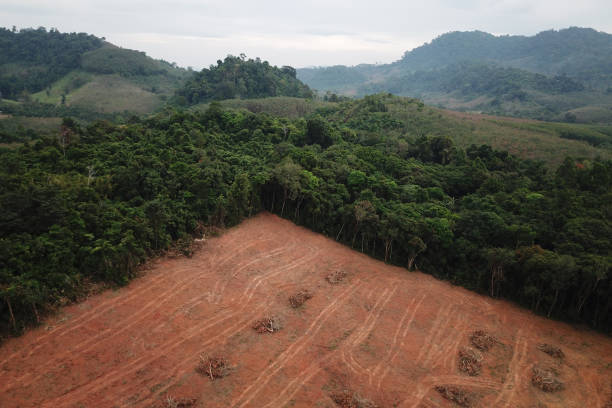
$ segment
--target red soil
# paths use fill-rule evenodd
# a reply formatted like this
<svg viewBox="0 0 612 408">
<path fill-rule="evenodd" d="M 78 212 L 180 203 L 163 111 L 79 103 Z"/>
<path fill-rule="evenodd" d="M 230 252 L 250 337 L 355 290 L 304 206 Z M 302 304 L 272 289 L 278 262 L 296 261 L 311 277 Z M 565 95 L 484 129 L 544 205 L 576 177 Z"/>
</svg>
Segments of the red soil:
<svg viewBox="0 0 612 408">
<path fill-rule="evenodd" d="M 603 407 L 610 399 L 612 371 L 612 338 L 538 317 L 506 302 L 483 297 L 425 275 L 384 264 L 270 214 L 261 214 L 209 242 L 191 258 L 156 260 L 151 271 L 125 288 L 106 292 L 69 307 L 37 329 L 5 343 L 0 349 L 0 407 L 162 407 L 169 396 L 177 400 L 196 398 L 198 407 L 336 407 L 329 395 L 349 389 L 381 407 L 453 407 L 434 387 L 439 386 L 458 387 L 476 397 L 476 407 Z M 476 330 L 484 330 L 498 340 L 483 356 L 481 375 L 472 377 L 458 371 L 459 350 L 470 346 L 470 335 Z M 554 366 L 565 389 L 548 394 L 531 385 L 532 367 Z M 231 368 L 228 376 L 213 380 L 196 372 L 201 355 L 224 356 Z M 283 320 L 283 330 L 268 336 L 259 335 L 250 328 L 256 319 L 272 314 Z M 290 308 L 288 296 L 304 288 L 317 294 L 299 309 Z M 544 342 L 564 349 L 563 362 L 537 349 Z M 324 278 L 337 269 L 347 270 L 347 278 L 338 285 L 330 285 Z"/>
</svg>

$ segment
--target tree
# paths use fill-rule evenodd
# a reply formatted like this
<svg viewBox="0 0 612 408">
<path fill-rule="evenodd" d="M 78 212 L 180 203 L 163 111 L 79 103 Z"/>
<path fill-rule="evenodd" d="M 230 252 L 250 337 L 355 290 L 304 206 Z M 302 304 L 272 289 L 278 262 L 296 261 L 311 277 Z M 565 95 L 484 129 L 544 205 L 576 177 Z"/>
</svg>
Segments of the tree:
<svg viewBox="0 0 612 408">
<path fill-rule="evenodd" d="M 283 203 L 281 209 L 281 216 L 283 216 L 287 198 L 291 200 L 295 200 L 299 194 L 300 188 L 300 179 L 302 168 L 299 164 L 295 164 L 291 159 L 284 161 L 275 168 L 273 172 L 274 179 L 283 188 Z"/>
<path fill-rule="evenodd" d="M 330 147 L 333 143 L 332 132 L 330 125 L 321 116 L 316 116 L 312 118 L 307 120 L 306 139 L 306 144 L 317 144 L 324 148 Z"/>
<path fill-rule="evenodd" d="M 515 254 L 511 249 L 503 248 L 491 248 L 486 250 L 489 268 L 491 274 L 490 283 L 490 293 L 491 297 L 499 297 L 501 282 L 505 281 L 505 269 L 514 264 L 515 260 Z"/>
<path fill-rule="evenodd" d="M 407 266 L 407 270 L 412 270 L 415 265 L 415 261 L 417 256 L 421 253 L 426 250 L 427 246 L 420 237 L 414 235 L 410 240 L 406 242 L 406 248 L 409 256 Z"/>
</svg>

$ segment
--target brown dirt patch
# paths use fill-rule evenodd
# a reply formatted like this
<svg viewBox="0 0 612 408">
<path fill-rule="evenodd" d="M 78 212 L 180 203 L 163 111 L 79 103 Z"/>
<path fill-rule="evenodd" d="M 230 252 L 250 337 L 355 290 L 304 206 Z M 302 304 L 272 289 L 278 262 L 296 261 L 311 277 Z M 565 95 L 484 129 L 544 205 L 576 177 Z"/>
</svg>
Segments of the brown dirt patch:
<svg viewBox="0 0 612 408">
<path fill-rule="evenodd" d="M 306 290 L 302 290 L 289 297 L 289 302 L 292 308 L 298 308 L 300 307 L 307 301 L 313 297 L 313 295 L 310 291 Z"/>
<path fill-rule="evenodd" d="M 334 391 L 353 390 L 382 407 L 452 407 L 434 387 L 440 385 L 456 387 L 477 395 L 479 407 L 536 407 L 544 403 L 548 408 L 603 407 L 610 398 L 609 380 L 612 376 L 612 338 L 538 317 L 510 303 L 481 296 L 423 274 L 387 265 L 275 216 L 261 214 L 212 238 L 191 257 L 159 258 L 128 286 L 103 292 L 63 308 L 23 336 L 7 340 L 0 348 L 0 404 L 1 408 L 150 407 L 163 403 L 168 396 L 197 397 L 196 407 L 267 408 L 285 407 L 300 408 L 336 406 L 329 397 Z M 541 392 L 530 383 L 533 363 L 545 357 L 536 347 L 543 343 L 561 346 L 569 364 L 558 367 L 565 388 L 553 394 Z M 471 346 L 470 336 L 477 327 L 500 340 L 483 357 L 479 376 L 470 376 L 457 371 L 459 350 Z M 232 374 L 212 382 L 209 375 L 194 372 L 203 351 L 205 356 L 225 358 Z M 252 327 L 255 320 L 272 316 L 281 317 L 283 329 L 269 336 L 257 334 Z M 306 287 L 315 294 L 298 313 L 288 313 L 288 298 Z M 349 276 L 340 284 L 329 284 L 324 277 L 341 269 Z"/>
</svg>

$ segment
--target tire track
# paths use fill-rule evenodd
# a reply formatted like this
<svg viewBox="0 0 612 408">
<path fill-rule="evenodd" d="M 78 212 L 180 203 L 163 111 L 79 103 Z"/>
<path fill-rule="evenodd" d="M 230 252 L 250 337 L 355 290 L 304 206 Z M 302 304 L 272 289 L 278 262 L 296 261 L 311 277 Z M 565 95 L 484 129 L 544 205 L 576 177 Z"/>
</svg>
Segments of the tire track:
<svg viewBox="0 0 612 408">
<path fill-rule="evenodd" d="M 218 319 L 223 317 L 229 313 L 227 320 L 235 317 L 240 314 L 245 306 L 242 306 L 244 307 L 232 313 L 225 311 L 216 315 L 213 317 L 204 321 L 200 322 L 195 326 L 191 328 L 187 331 L 187 334 L 192 334 L 187 338 L 183 339 L 181 343 L 188 340 L 196 334 L 198 333 L 193 334 L 193 333 L 203 327 L 204 329 L 209 327 L 205 325 L 212 320 L 214 320 L 213 324 L 216 324 Z M 256 286 L 252 287 L 253 282 L 250 282 L 246 290 L 252 289 L 249 293 L 248 297 L 246 301 L 244 301 L 243 305 L 246 305 L 252 297 L 253 293 L 256 288 L 261 282 L 262 277 L 257 277 L 258 282 Z M 303 257 L 295 261 L 291 264 L 297 264 L 302 263 L 307 261 Z M 232 257 L 225 257 L 224 262 L 232 259 Z M 119 370 L 125 367 L 125 366 L 116 367 L 116 370 Z M 127 364 L 128 368 L 134 362 L 131 362 Z M 159 327 L 166 323 L 162 323 L 162 324 L 155 327 Z M 168 346 L 168 342 L 163 345 L 164 346 Z M 284 266 L 279 266 L 278 269 L 282 268 Z M 80 387 L 86 386 L 85 384 Z M 222 319 L 221 322 L 226 319 Z M 266 274 L 269 275 L 270 273 Z"/>
<path fill-rule="evenodd" d="M 123 305 L 134 299 L 138 299 L 144 294 L 159 288 L 164 288 L 169 280 L 193 268 L 192 264 L 181 268 L 177 268 L 169 274 L 160 271 L 157 275 L 152 277 L 143 285 L 131 291 L 125 296 L 120 299 L 112 298 L 106 299 L 94 308 L 85 313 L 80 315 L 75 319 L 70 321 L 70 325 L 63 325 L 48 331 L 34 341 L 37 343 L 60 331 L 55 337 L 55 340 L 82 327 L 102 315 L 113 309 Z M 239 256 L 245 251 L 256 245 L 272 240 L 270 239 L 263 239 L 242 248 L 239 252 L 232 253 L 222 258 L 220 265 L 223 265 L 233 257 Z M 22 359 L 27 359 L 42 347 L 48 345 L 48 343 L 41 343 L 30 349 L 28 353 Z M 24 350 L 20 350 L 13 353 L 0 362 L 0 366 L 12 359 Z M 212 260 L 207 262 L 210 270 Z"/>
<path fill-rule="evenodd" d="M 457 312 L 445 326 L 451 331 L 445 337 L 439 345 L 437 350 L 430 354 L 424 364 L 432 364 L 429 366 L 433 369 L 439 365 L 443 368 L 452 368 L 452 364 L 458 351 L 459 346 L 463 340 L 467 325 L 466 319 L 464 314 Z M 448 367 L 449 359 L 451 363 L 451 367 Z M 450 323 L 455 320 L 454 324 Z"/>
<path fill-rule="evenodd" d="M 439 311 L 432 327 L 430 330 L 428 335 L 424 342 L 422 347 L 416 360 L 415 360 L 417 364 L 422 366 L 423 359 L 426 359 L 431 352 L 435 341 L 437 339 L 439 332 L 443 330 L 445 325 L 451 317 L 450 312 L 452 308 L 452 304 L 446 303 Z"/>
<path fill-rule="evenodd" d="M 391 356 L 387 366 L 384 371 L 382 375 L 380 375 L 377 385 L 377 390 L 380 390 L 382 382 L 390 370 L 394 360 L 396 359 L 400 352 L 404 347 L 406 338 L 411 325 L 419 309 L 427 294 L 423 294 L 412 310 L 412 314 L 404 326 L 403 332 L 401 336 L 401 341 L 400 346 L 396 348 Z"/>
<path fill-rule="evenodd" d="M 386 357 L 382 358 L 380 362 L 376 365 L 373 371 L 373 375 L 376 375 L 382 367 L 384 362 L 390 358 L 394 351 L 396 347 L 401 329 L 403 328 L 404 322 L 408 316 L 414 305 L 416 298 L 412 298 L 411 302 L 400 320 L 398 324 L 390 347 L 387 348 L 386 353 Z"/>
<path fill-rule="evenodd" d="M 84 353 L 92 349 L 100 346 L 100 337 L 112 332 L 112 336 L 103 338 L 101 341 L 108 341 L 126 332 L 136 325 L 163 309 L 164 305 L 178 296 L 183 289 L 190 286 L 193 280 L 192 276 L 186 276 L 183 280 L 175 283 L 173 287 L 167 289 L 156 299 L 154 299 L 141 307 L 139 312 L 128 317 L 115 325 L 121 327 L 119 330 L 114 330 L 114 327 L 108 328 L 101 331 L 96 335 L 89 338 L 75 347 L 66 351 L 62 354 L 54 356 L 54 359 L 49 361 L 41 367 L 43 368 L 56 366 L 58 362 L 75 353 Z M 26 382 L 31 373 L 26 373 L 23 375 L 5 383 L 5 390 L 18 383 L 21 385 L 28 385 L 45 376 L 47 372 L 42 372 L 30 381 Z M 203 302 L 203 295 L 197 295 L 185 301 L 187 302 L 181 307 L 194 307 Z M 153 331 L 166 323 L 163 322 L 149 330 Z"/>
<path fill-rule="evenodd" d="M 214 346 L 225 341 L 230 337 L 243 330 L 248 328 L 252 323 L 253 318 L 260 313 L 264 313 L 272 305 L 273 301 L 269 301 L 255 308 L 252 314 L 247 317 L 243 316 L 237 323 L 226 328 L 204 341 L 200 346 L 201 348 Z M 168 378 L 175 378 L 184 374 L 188 371 L 193 370 L 193 365 L 197 360 L 198 355 L 190 355 L 175 363 L 174 368 Z M 166 391 L 176 384 L 176 382 L 172 382 L 153 392 L 147 397 L 142 400 L 138 401 L 138 404 L 144 404 L 148 407 L 152 406 L 156 396 Z M 129 384 L 124 387 L 118 388 L 113 388 L 113 392 L 120 391 L 124 391 L 129 390 Z M 169 353 L 159 356 L 160 359 Z M 132 404 L 120 404 L 128 406 Z M 154 360 L 148 364 L 155 362 Z M 216 340 L 220 340 L 218 343 Z"/>
<path fill-rule="evenodd" d="M 516 340 L 513 349 L 513 355 L 509 367 L 509 373 L 511 376 L 510 380 L 505 383 L 501 392 L 496 399 L 494 403 L 495 407 L 508 407 L 512 401 L 515 394 L 517 386 L 520 384 L 520 375 L 521 371 L 520 368 L 523 363 L 527 353 L 527 342 L 523 336 L 523 329 L 519 329 L 516 336 Z M 529 332 L 529 328 L 524 329 Z"/>
<path fill-rule="evenodd" d="M 77 388 L 70 390 L 62 395 L 46 402 L 40 406 L 54 408 L 65 402 L 68 397 L 75 402 L 81 401 L 87 397 L 101 391 L 118 382 L 125 377 L 133 374 L 160 358 L 161 358 L 184 343 L 196 336 L 201 335 L 203 331 L 224 323 L 227 321 L 238 321 L 204 341 L 207 345 L 220 338 L 224 338 L 229 331 L 251 323 L 251 319 L 268 306 L 267 302 L 251 309 L 251 313 L 246 316 L 240 317 L 240 312 L 231 313 L 226 316 L 215 316 L 215 321 L 205 325 L 199 325 L 192 328 L 178 341 L 171 340 L 144 354 L 135 360 L 123 366 L 104 374 Z M 122 372 L 117 377 L 117 371 Z"/>
<path fill-rule="evenodd" d="M 320 312 L 299 340 L 291 345 L 276 358 L 274 362 L 269 365 L 267 369 L 262 372 L 252 384 L 245 388 L 241 394 L 230 403 L 231 407 L 243 407 L 249 403 L 255 397 L 277 372 L 281 370 L 286 364 L 310 342 L 312 341 L 327 319 L 361 286 L 361 281 L 356 281 L 341 293 L 336 299 Z M 244 397 L 248 394 L 250 394 L 249 398 Z"/>
<path fill-rule="evenodd" d="M 425 397 L 435 384 L 451 385 L 463 387 L 486 389 L 497 391 L 501 388 L 502 384 L 496 381 L 472 377 L 467 377 L 459 375 L 439 375 L 441 376 L 429 377 L 418 383 L 416 394 L 410 396 L 399 405 L 400 407 L 407 406 L 407 405 L 411 399 L 415 403 L 410 407 L 415 408 L 422 404 Z M 497 408 L 500 406 L 493 404 L 492 406 Z"/>
<path fill-rule="evenodd" d="M 304 370 L 302 374 L 294 379 L 280 392 L 279 396 L 272 401 L 265 405 L 263 408 L 269 408 L 282 407 L 286 405 L 301 388 L 309 382 L 311 378 L 317 374 L 322 369 L 318 363 L 315 365 L 311 365 L 308 369 Z"/>
<path fill-rule="evenodd" d="M 378 322 L 382 313 L 387 305 L 391 299 L 395 294 L 398 288 L 398 286 L 392 281 L 393 290 L 386 296 L 381 296 L 381 301 L 384 297 L 384 299 L 378 308 L 378 311 L 371 315 L 372 319 L 369 326 L 365 326 L 360 336 L 355 338 L 355 342 L 353 342 L 353 346 L 349 352 L 349 356 L 354 363 L 365 371 L 368 376 L 368 381 L 371 386 L 372 379 L 372 368 L 363 368 L 356 360 L 353 355 L 352 351 L 364 341 L 371 333 L 374 328 Z"/>
<path fill-rule="evenodd" d="M 378 319 L 373 322 L 368 323 L 368 321 L 375 312 L 376 305 L 379 305 L 379 311 L 382 312 L 387 302 L 391 299 L 395 292 L 393 289 L 386 297 L 384 301 L 386 289 L 377 301 L 374 307 L 360 330 L 352 332 L 351 341 L 346 341 L 337 349 L 318 359 L 304 370 L 297 376 L 280 392 L 278 397 L 264 406 L 264 408 L 270 408 L 284 406 L 300 389 L 304 385 L 317 373 L 322 370 L 321 363 L 326 361 L 329 362 L 333 360 L 340 359 L 346 350 L 352 348 L 365 338 L 363 333 L 368 332 L 364 335 L 367 336 Z M 380 305 L 382 300 L 384 304 Z"/>
<path fill-rule="evenodd" d="M 343 359 L 350 369 L 357 374 L 364 373 L 369 376 L 368 370 L 362 367 L 355 359 L 351 351 L 357 346 L 362 343 L 365 338 L 370 334 L 374 326 L 377 322 L 384 307 L 397 290 L 397 286 L 395 286 L 393 290 L 384 289 L 382 295 L 377 300 L 374 306 L 370 310 L 364 323 L 361 327 L 352 337 L 351 341 L 346 343 L 351 345 L 343 349 L 342 353 Z M 386 288 L 389 285 L 385 285 Z"/>
<path fill-rule="evenodd" d="M 243 292 L 243 296 L 246 296 L 246 302 L 248 303 L 252 298 L 258 286 L 265 281 L 277 275 L 282 272 L 287 272 L 308 262 L 313 259 L 318 255 L 318 250 L 309 256 L 303 256 L 301 260 L 295 261 L 288 265 L 283 265 L 278 267 L 265 275 L 257 277 L 251 282 L 247 286 Z M 175 365 L 175 368 L 169 378 L 173 378 L 181 375 L 190 369 L 183 366 L 189 361 L 193 361 L 193 357 L 191 357 L 182 361 Z M 172 387 L 176 382 L 172 382 L 155 393 L 159 394 Z"/>
</svg>

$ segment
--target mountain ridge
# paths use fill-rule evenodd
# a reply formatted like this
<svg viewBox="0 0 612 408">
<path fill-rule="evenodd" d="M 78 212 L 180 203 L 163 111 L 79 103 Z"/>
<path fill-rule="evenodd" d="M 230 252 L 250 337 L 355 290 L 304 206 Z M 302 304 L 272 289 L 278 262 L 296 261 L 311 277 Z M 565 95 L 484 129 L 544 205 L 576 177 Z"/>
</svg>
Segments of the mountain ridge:
<svg viewBox="0 0 612 408">
<path fill-rule="evenodd" d="M 551 120 L 576 120 L 586 122 L 612 122 L 612 48 L 612 35 L 587 28 L 570 27 L 566 29 L 544 31 L 534 36 L 496 36 L 480 31 L 461 32 L 457 31 L 444 34 L 421 46 L 405 52 L 401 59 L 389 64 L 374 65 L 362 64 L 350 67 L 338 65 L 329 67 L 298 69 L 298 77 L 314 89 L 352 96 L 361 96 L 376 92 L 390 92 L 403 96 L 416 97 L 445 108 L 474 111 L 492 114 Z M 434 86 L 428 87 L 419 86 L 421 76 L 438 76 L 433 82 L 442 82 L 448 70 L 460 73 L 455 81 L 459 90 L 464 79 L 483 74 L 474 69 L 477 65 L 488 66 L 489 77 L 482 78 L 484 82 L 499 79 L 512 69 L 516 77 L 505 85 L 510 88 L 520 87 L 525 97 L 517 101 L 512 94 L 506 96 L 502 101 L 492 98 L 483 103 L 473 103 L 481 97 L 490 95 L 486 91 L 476 95 L 459 92 L 455 89 L 441 91 Z M 537 89 L 516 80 L 522 77 L 533 77 L 536 74 L 545 76 L 544 81 L 556 81 L 560 78 L 580 83 L 582 86 L 572 86 L 561 95 Z M 596 110 L 603 119 L 592 120 Z M 590 116 L 576 113 L 587 108 Z M 458 99 L 463 103 L 453 105 L 450 99 Z"/>
</svg>

